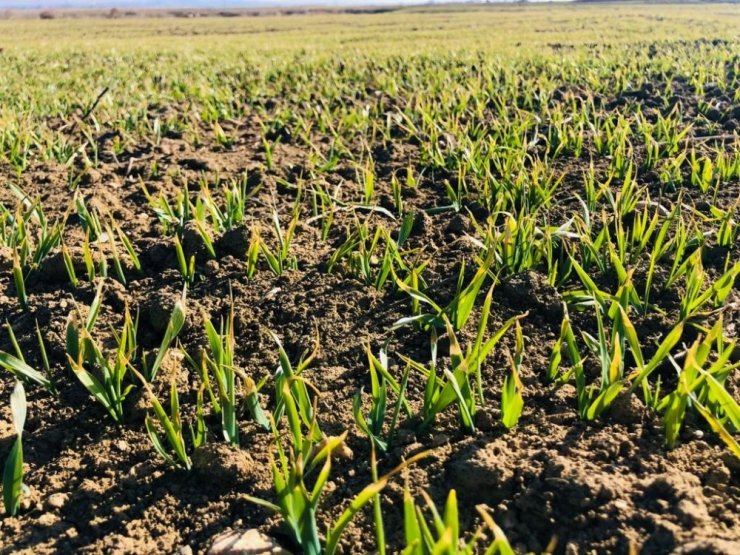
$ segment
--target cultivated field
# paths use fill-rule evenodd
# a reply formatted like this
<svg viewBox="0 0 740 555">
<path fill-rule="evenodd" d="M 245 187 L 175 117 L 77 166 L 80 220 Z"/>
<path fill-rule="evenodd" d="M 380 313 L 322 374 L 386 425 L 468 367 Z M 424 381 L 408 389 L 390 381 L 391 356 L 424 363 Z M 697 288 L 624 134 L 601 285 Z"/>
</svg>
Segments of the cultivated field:
<svg viewBox="0 0 740 555">
<path fill-rule="evenodd" d="M 735 347 L 740 320 L 740 5 L 629 5 L 413 9 L 377 14 L 328 14 L 284 17 L 0 20 L 0 321 L 0 463 L 4 463 L 0 553 L 205 553 L 219 533 L 257 528 L 292 553 L 721 553 L 740 554 L 740 358 Z"/>
</svg>

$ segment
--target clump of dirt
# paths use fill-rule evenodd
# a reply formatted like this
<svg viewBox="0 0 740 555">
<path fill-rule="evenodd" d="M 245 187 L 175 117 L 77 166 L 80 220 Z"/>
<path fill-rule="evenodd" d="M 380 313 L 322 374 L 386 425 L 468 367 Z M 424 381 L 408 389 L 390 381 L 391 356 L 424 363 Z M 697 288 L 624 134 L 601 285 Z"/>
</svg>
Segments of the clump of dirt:
<svg viewBox="0 0 740 555">
<path fill-rule="evenodd" d="M 247 452 L 222 443 L 208 443 L 194 450 L 193 459 L 193 468 L 206 480 L 223 484 L 232 484 L 253 479 L 255 473 L 254 468 L 255 464 Z"/>
</svg>

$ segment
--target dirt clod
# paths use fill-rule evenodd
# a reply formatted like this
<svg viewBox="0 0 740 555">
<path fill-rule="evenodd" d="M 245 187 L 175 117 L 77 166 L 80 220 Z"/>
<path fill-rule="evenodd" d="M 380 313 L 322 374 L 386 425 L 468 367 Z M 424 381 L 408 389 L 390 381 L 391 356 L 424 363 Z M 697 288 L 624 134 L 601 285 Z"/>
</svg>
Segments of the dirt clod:
<svg viewBox="0 0 740 555">
<path fill-rule="evenodd" d="M 245 481 L 253 474 L 255 463 L 246 451 L 236 449 L 224 443 L 206 443 L 194 452 L 192 459 L 194 469 L 206 478 L 224 486 Z"/>
<path fill-rule="evenodd" d="M 51 511 L 58 510 L 62 509 L 67 502 L 69 498 L 68 494 L 64 493 L 54 493 L 47 498 L 44 505 L 47 510 Z"/>
</svg>

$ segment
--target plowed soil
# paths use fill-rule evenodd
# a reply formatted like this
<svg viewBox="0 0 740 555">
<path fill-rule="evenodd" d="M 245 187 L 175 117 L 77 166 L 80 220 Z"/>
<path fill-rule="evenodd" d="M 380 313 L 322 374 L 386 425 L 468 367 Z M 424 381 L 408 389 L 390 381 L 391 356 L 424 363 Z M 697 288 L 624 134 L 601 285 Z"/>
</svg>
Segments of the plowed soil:
<svg viewBox="0 0 740 555">
<path fill-rule="evenodd" d="M 661 421 L 636 398 L 624 397 L 601 420 L 589 424 L 578 419 L 574 389 L 549 387 L 541 379 L 562 318 L 561 295 L 535 270 L 507 278 L 495 291 L 490 327 L 494 331 L 509 317 L 529 311 L 522 323 L 526 340 L 524 413 L 517 428 L 507 431 L 498 421 L 499 390 L 507 368 L 505 352 L 513 343 L 508 335 L 482 369 L 488 398 L 474 437 L 460 430 L 455 410 L 448 411 L 428 433 L 416 435 L 412 422 L 402 422 L 394 447 L 379 463 L 385 471 L 413 453 L 434 447 L 434 455 L 411 468 L 406 479 L 413 488 L 425 487 L 439 504 L 452 486 L 458 491 L 465 521 L 472 530 L 476 503 L 486 504 L 517 550 L 539 552 L 554 544 L 558 553 L 612 552 L 740 554 L 740 464 L 702 423 L 689 417 L 676 450 L 665 450 Z M 233 296 L 240 367 L 258 380 L 274 373 L 278 355 L 266 328 L 279 335 L 293 361 L 313 343 L 317 329 L 321 352 L 305 376 L 322 393 L 319 408 L 323 431 L 334 435 L 348 430 L 352 457 L 336 459 L 323 515 L 334 519 L 370 479 L 368 445 L 352 421 L 352 396 L 368 382 L 364 347 L 368 343 L 375 352 L 390 335 L 390 360 L 397 370 L 399 353 L 428 361 L 428 336 L 409 330 L 387 332 L 394 321 L 409 314 L 408 298 L 388 291 L 378 293 L 341 270 L 328 274 L 325 267 L 353 216 L 340 213 L 325 242 L 304 198 L 293 252 L 299 267 L 277 278 L 263 266 L 251 280 L 245 275 L 244 254 L 251 225 L 262 225 L 268 238 L 272 209 L 277 209 L 284 224 L 289 220 L 296 192 L 280 180 L 297 181 L 309 153 L 286 138 L 275 150 L 273 171 L 265 171 L 260 129 L 255 122 L 243 121 L 226 130 L 238 139 L 229 149 L 207 142 L 195 148 L 173 134 L 156 146 L 143 144 L 115 157 L 105 122 L 98 138 L 101 166 L 87 174 L 79 188 L 88 203 L 104 206 L 119 220 L 141 254 L 143 273 L 130 272 L 128 288 L 107 278 L 99 328 L 119 325 L 125 304 L 140 312 L 140 330 L 145 349 L 158 347 L 170 310 L 182 287 L 172 243 L 164 237 L 140 187 L 142 179 L 151 193 L 173 194 L 186 181 L 238 178 L 246 170 L 252 191 L 247 225 L 218 240 L 218 260 L 198 259 L 199 282 L 188 293 L 188 319 L 179 341 L 192 354 L 205 345 L 201 317 L 226 315 Z M 216 423 L 208 449 L 198 456 L 193 474 L 172 470 L 153 451 L 142 424 L 143 412 L 133 394 L 125 424 L 116 426 L 65 366 L 64 328 L 76 305 L 89 306 L 98 284 L 82 281 L 77 289 L 70 287 L 60 253 L 52 254 L 29 280 L 30 312 L 21 311 L 15 298 L 7 253 L 0 253 L 0 319 L 10 322 L 25 352 L 36 352 L 35 323 L 44 333 L 60 395 L 57 399 L 38 388 L 29 388 L 29 414 L 24 441 L 28 495 L 20 517 L 0 519 L 0 553 L 202 553 L 216 534 L 229 529 L 258 527 L 292 549 L 276 518 L 243 498 L 247 494 L 272 499 L 269 465 L 272 438 L 244 417 L 242 424 L 242 452 L 234 452 L 218 441 Z M 424 275 L 431 290 L 441 301 L 452 294 L 461 262 L 475 255 L 468 212 L 420 213 L 446 202 L 439 181 L 447 176 L 426 173 L 416 191 L 408 192 L 407 204 L 419 211 L 408 246 L 433 261 Z M 0 181 L 17 182 L 33 197 L 38 196 L 53 217 L 62 217 L 71 200 L 65 168 L 35 161 L 19 181 L 8 169 Z M 390 176 L 411 166 L 422 169 L 417 145 L 396 143 L 375 154 L 380 204 L 391 202 Z M 558 161 L 565 178 L 552 207 L 552 220 L 565 219 L 578 208 L 572 198 L 590 158 L 587 151 L 581 158 Z M 397 479 L 382 494 L 389 544 L 396 549 L 402 540 L 402 479 Z M 658 338 L 674 318 L 680 289 L 653 300 L 668 316 L 635 322 L 645 345 Z M 198 378 L 173 354 L 159 377 L 160 394 L 173 375 L 180 383 L 183 406 L 194 399 Z M 354 521 L 342 545 L 344 553 L 370 553 L 374 547 L 371 515 L 363 514 Z M 5 374 L 0 381 L 0 461 L 6 456 L 13 438 L 7 402 L 13 381 Z M 646 90 L 602 101 L 607 108 L 633 101 L 651 107 L 653 91 L 664 91 L 663 83 Z M 78 260 L 83 233 L 75 216 L 68 216 L 64 239 Z M 725 319 L 729 337 L 738 334 L 740 293 L 736 286 Z M 740 128 L 740 106 L 730 106 L 724 128 L 729 135 Z M 354 169 L 340 165 L 327 179 L 330 184 L 354 179 Z M 412 404 L 418 403 L 423 388 L 420 376 L 413 376 L 408 394 Z M 691 107 L 700 99 L 677 81 L 675 94 Z M 681 201 L 702 209 L 701 193 L 686 188 Z M 396 230 L 399 224 L 376 212 L 361 216 Z M 722 191 L 728 206 L 740 196 L 740 183 Z M 272 408 L 271 382 L 262 391 L 263 406 Z M 702 147 L 701 129 L 697 126 L 687 139 Z M 0 201 L 13 206 L 12 193 L 0 189 Z M 640 185 L 653 186 L 654 175 L 639 175 Z M 1 333 L 0 349 L 13 352 L 6 334 Z M 664 194 L 665 205 L 678 201 L 677 192 Z M 580 329 L 594 329 L 593 321 L 576 321 Z M 182 175 L 176 183 L 168 177 L 176 166 Z M 474 328 L 460 334 L 465 341 L 475 336 Z M 148 175 L 155 161 L 161 178 Z M 740 257 L 737 244 L 731 256 Z"/>
</svg>

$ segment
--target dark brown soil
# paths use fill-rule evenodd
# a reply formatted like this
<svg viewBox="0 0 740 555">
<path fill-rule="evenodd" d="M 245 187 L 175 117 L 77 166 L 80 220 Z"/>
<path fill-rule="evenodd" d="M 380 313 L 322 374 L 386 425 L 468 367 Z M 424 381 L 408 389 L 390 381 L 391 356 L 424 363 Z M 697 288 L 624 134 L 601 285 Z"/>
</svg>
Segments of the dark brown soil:
<svg viewBox="0 0 740 555">
<path fill-rule="evenodd" d="M 416 434 L 412 422 L 403 422 L 393 449 L 381 462 L 381 470 L 390 469 L 404 457 L 435 446 L 434 455 L 410 469 L 408 479 L 413 488 L 426 488 L 439 504 L 453 487 L 460 496 L 464 522 L 472 527 L 475 504 L 485 503 L 518 551 L 542 552 L 555 537 L 558 553 L 612 552 L 740 554 L 740 464 L 699 420 L 688 420 L 677 449 L 665 451 L 660 419 L 634 398 L 622 398 L 601 421 L 586 424 L 577 418 L 574 389 L 547 386 L 542 377 L 562 316 L 560 292 L 548 286 L 537 269 L 507 278 L 494 292 L 491 331 L 513 315 L 529 312 L 523 323 L 526 340 L 524 413 L 518 427 L 508 432 L 498 422 L 498 390 L 506 371 L 504 352 L 513 342 L 509 337 L 482 369 L 489 401 L 478 417 L 478 431 L 473 437 L 460 430 L 455 410 L 448 411 L 429 432 Z M 64 326 L 75 305 L 89 306 L 97 285 L 84 282 L 72 289 L 57 253 L 29 278 L 30 311 L 20 311 L 7 267 L 0 274 L 0 319 L 9 321 L 26 353 L 36 353 L 35 323 L 42 328 L 60 392 L 59 398 L 29 386 L 29 413 L 24 441 L 28 495 L 20 517 L 0 519 L 0 553 L 171 553 L 204 552 L 215 535 L 229 529 L 259 527 L 291 548 L 275 517 L 243 498 L 245 494 L 271 499 L 269 460 L 273 439 L 246 418 L 242 422 L 242 452 L 224 447 L 214 424 L 208 446 L 196 456 L 192 474 L 171 470 L 152 450 L 133 398 L 128 421 L 117 427 L 64 366 Z M 278 362 L 276 348 L 265 330 L 277 332 L 293 361 L 311 345 L 317 329 L 321 352 L 305 376 L 321 393 L 319 407 L 322 429 L 330 435 L 350 430 L 348 445 L 354 456 L 336 459 L 323 505 L 326 521 L 337 517 L 354 494 L 370 481 L 368 444 L 355 428 L 351 413 L 352 396 L 368 382 L 364 345 L 377 351 L 394 321 L 409 314 L 408 299 L 388 291 L 379 292 L 340 270 L 328 275 L 326 261 L 343 239 L 350 214 L 338 215 L 327 241 L 321 241 L 319 224 L 300 223 L 292 250 L 299 267 L 277 278 L 263 266 L 251 280 L 244 273 L 245 228 L 219 240 L 217 260 L 198 259 L 198 273 L 203 277 L 188 294 L 188 320 L 179 340 L 193 354 L 205 344 L 201 317 L 226 315 L 233 294 L 240 367 L 257 380 L 272 374 Z M 265 171 L 258 124 L 246 120 L 228 130 L 240 137 L 229 150 L 210 143 L 196 148 L 175 137 L 114 157 L 103 130 L 100 139 L 101 166 L 86 175 L 79 189 L 88 201 L 106 206 L 122 224 L 141 253 L 143 274 L 130 273 L 128 288 L 108 278 L 99 329 L 119 325 L 124 304 L 141 313 L 141 340 L 147 350 L 158 347 L 170 309 L 182 288 L 172 245 L 163 236 L 139 186 L 140 177 L 151 192 L 172 194 L 184 181 L 194 184 L 201 177 L 237 178 L 245 169 L 256 192 L 249 200 L 249 219 L 268 230 L 273 207 L 287 223 L 296 193 L 276 180 L 299 176 L 309 153 L 288 141 L 276 149 L 274 171 Z M 443 300 L 453 291 L 461 259 L 472 259 L 477 250 L 465 235 L 470 225 L 467 212 L 420 215 L 408 246 L 432 261 L 424 275 L 431 292 Z M 66 168 L 35 161 L 19 184 L 59 217 L 71 201 Z M 377 161 L 381 199 L 390 200 L 390 176 L 410 165 L 422 168 L 417 145 L 393 143 Z M 557 169 L 566 175 L 552 217 L 564 219 L 577 208 L 571 197 L 589 160 L 564 158 Z M 421 361 L 429 359 L 427 335 L 405 329 L 391 334 L 390 357 L 396 371 L 400 353 Z M 389 545 L 396 549 L 402 540 L 402 478 L 388 486 L 383 497 Z M 367 553 L 374 549 L 371 516 L 363 514 L 355 520 L 343 543 L 344 553 Z M 667 317 L 636 322 L 645 344 L 664 333 L 677 307 L 678 293 L 653 300 L 667 312 Z M 430 171 L 406 203 L 419 210 L 444 204 L 444 194 Z M 0 461 L 10 449 L 12 435 L 7 400 L 13 381 L 4 373 L 0 382 Z M 161 374 L 178 378 L 184 405 L 193 400 L 199 379 L 176 359 Z M 83 236 L 79 223 L 72 217 L 66 223 L 65 240 L 74 254 Z M 739 290 L 735 288 L 726 318 L 728 334 L 737 334 Z M 635 101 L 651 106 L 649 91 L 603 100 L 606 107 Z M 702 211 L 701 194 L 686 188 L 682 201 Z M 411 404 L 418 403 L 423 385 L 416 375 L 408 387 Z M 740 184 L 734 183 L 722 192 L 728 206 L 740 196 Z M 341 165 L 327 180 L 341 180 L 354 173 Z M 399 224 L 377 213 L 366 217 L 395 229 Z M 264 406 L 273 407 L 270 380 L 261 395 Z M 182 176 L 176 184 L 167 176 L 169 168 L 179 168 Z M 158 163 L 160 179 L 147 177 L 153 160 Z M 7 334 L 1 333 L 0 349 L 11 351 Z M 13 205 L 12 194 L 2 189 L 0 201 Z M 311 215 L 306 201 L 301 207 L 304 223 Z M 664 202 L 675 202 L 677 193 L 666 192 Z M 471 339 L 476 330 L 465 329 L 460 338 Z M 29 354 L 30 364 L 41 365 L 37 355 Z M 736 244 L 730 254 L 737 261 L 740 251 Z M 650 188 L 652 175 L 639 176 Z M 0 180 L 15 181 L 9 170 Z"/>
</svg>

